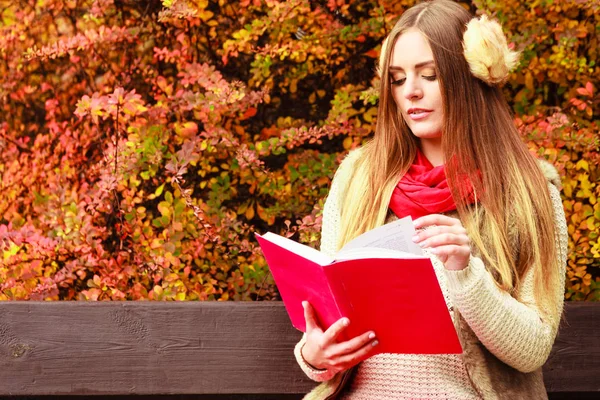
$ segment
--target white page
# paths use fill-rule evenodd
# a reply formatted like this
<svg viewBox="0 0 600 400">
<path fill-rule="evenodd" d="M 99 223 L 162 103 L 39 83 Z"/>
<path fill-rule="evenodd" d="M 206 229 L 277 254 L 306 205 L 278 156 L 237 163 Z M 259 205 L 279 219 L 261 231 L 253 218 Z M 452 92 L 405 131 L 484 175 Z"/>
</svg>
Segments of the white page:
<svg viewBox="0 0 600 400">
<path fill-rule="evenodd" d="M 330 264 L 334 261 L 334 259 L 315 249 L 279 235 L 269 232 L 261 236 L 261 237 L 286 249 L 294 253 L 312 261 L 322 266 Z"/>
<path fill-rule="evenodd" d="M 383 248 L 363 247 L 361 248 L 357 248 L 343 249 L 337 254 L 336 261 L 345 260 L 370 259 L 376 258 L 379 259 L 422 259 L 427 257 L 401 251 Z"/>
<path fill-rule="evenodd" d="M 422 249 L 412 241 L 412 237 L 416 234 L 411 216 L 406 217 L 374 229 L 367 232 L 361 235 L 349 242 L 338 252 L 338 256 L 348 250 L 352 249 L 368 247 L 394 250 L 412 254 L 419 256 L 423 256 Z"/>
</svg>

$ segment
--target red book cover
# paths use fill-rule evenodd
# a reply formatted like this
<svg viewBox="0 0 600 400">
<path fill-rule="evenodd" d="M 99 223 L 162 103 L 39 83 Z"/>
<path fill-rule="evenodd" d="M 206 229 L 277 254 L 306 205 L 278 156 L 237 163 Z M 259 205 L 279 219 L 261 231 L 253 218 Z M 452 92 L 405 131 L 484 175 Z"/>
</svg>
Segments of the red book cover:
<svg viewBox="0 0 600 400">
<path fill-rule="evenodd" d="M 348 317 L 351 321 L 342 340 L 347 340 L 371 329 L 375 332 L 379 341 L 375 353 L 430 354 L 462 353 L 461 347 L 430 259 L 426 257 L 393 250 L 377 248 L 363 248 L 339 254 L 339 259 L 333 259 L 316 250 L 275 234 L 256 235 L 272 273 L 293 326 L 301 331 L 306 332 L 302 301 L 306 300 L 312 304 L 322 329 L 326 329 L 341 317 Z"/>
</svg>

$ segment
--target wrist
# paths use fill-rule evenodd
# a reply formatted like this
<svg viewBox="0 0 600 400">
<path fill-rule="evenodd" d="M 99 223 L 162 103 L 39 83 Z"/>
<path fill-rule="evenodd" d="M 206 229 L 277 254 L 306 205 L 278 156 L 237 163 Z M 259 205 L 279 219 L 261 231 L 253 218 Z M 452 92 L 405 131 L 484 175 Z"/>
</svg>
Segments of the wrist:
<svg viewBox="0 0 600 400">
<path fill-rule="evenodd" d="M 301 347 L 300 350 L 300 355 L 302 359 L 303 362 L 309 367 L 314 370 L 319 371 L 325 371 L 328 369 L 324 368 L 320 368 L 316 366 L 312 363 L 307 360 L 304 354 L 304 348 L 306 344 L 305 342 Z"/>
</svg>

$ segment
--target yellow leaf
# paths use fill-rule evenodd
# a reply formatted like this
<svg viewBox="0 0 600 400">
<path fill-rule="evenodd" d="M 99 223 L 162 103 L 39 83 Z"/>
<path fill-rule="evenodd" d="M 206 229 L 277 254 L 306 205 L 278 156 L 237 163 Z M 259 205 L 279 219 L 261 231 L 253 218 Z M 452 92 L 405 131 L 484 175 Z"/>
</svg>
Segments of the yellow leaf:
<svg viewBox="0 0 600 400">
<path fill-rule="evenodd" d="M 174 126 L 175 131 L 177 135 L 183 138 L 191 138 L 195 135 L 196 135 L 198 131 L 198 127 L 196 123 L 194 122 L 185 122 L 183 123 L 176 123 Z"/>
<path fill-rule="evenodd" d="M 363 117 L 365 121 L 369 122 L 373 122 L 374 117 L 376 117 L 377 113 L 377 107 L 371 107 L 367 112 L 363 114 Z"/>
<path fill-rule="evenodd" d="M 254 216 L 255 215 L 254 208 L 253 206 L 249 206 L 246 210 L 245 213 L 245 217 L 249 220 L 251 220 Z"/>
<path fill-rule="evenodd" d="M 567 178 L 564 183 L 563 190 L 563 192 L 567 198 L 571 198 L 572 196 L 572 192 L 574 184 L 572 179 Z"/>
<path fill-rule="evenodd" d="M 12 242 L 10 242 L 10 246 L 8 250 L 4 250 L 3 253 L 3 259 L 6 260 L 10 257 L 15 255 L 21 248 L 21 246 L 18 246 Z"/>
<path fill-rule="evenodd" d="M 266 222 L 269 219 L 267 214 L 264 209 L 261 205 L 257 203 L 256 206 L 256 210 L 259 217 L 260 218 L 264 221 Z"/>
<path fill-rule="evenodd" d="M 588 229 L 590 230 L 594 230 L 595 228 L 595 218 L 593 217 L 589 217 L 586 221 Z"/>
<path fill-rule="evenodd" d="M 576 163 L 576 169 L 581 170 L 579 169 L 583 169 L 588 172 L 589 172 L 589 164 L 586 160 L 582 159 Z"/>
<path fill-rule="evenodd" d="M 203 21 L 207 21 L 213 17 L 214 13 L 210 11 L 206 10 L 201 11 L 198 15 Z"/>
<path fill-rule="evenodd" d="M 346 137 L 343 142 L 343 146 L 345 150 L 349 150 L 351 148 L 353 141 L 352 137 Z"/>
<path fill-rule="evenodd" d="M 169 203 L 163 201 L 159 203 L 157 207 L 162 216 L 170 216 L 171 214 L 171 209 Z"/>
<path fill-rule="evenodd" d="M 526 88 L 532 91 L 534 90 L 534 86 L 533 77 L 530 71 L 528 71 L 525 76 L 525 84 Z"/>
</svg>

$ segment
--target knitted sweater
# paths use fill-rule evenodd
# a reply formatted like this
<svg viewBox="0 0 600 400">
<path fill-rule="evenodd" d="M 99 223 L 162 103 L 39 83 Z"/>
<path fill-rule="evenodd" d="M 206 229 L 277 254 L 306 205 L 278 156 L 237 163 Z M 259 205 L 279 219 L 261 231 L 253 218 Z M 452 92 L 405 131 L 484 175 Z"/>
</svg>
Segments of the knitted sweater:
<svg viewBox="0 0 600 400">
<path fill-rule="evenodd" d="M 557 331 L 561 313 L 564 285 L 557 286 L 554 292 L 557 308 L 553 310 L 542 310 L 536 305 L 533 294 L 533 268 L 525 276 L 519 292 L 513 297 L 499 288 L 479 257 L 474 253 L 468 266 L 462 271 L 446 270 L 440 260 L 425 249 L 424 253 L 430 257 L 451 315 L 465 350 L 463 354 L 447 355 L 377 354 L 364 361 L 349 374 L 313 369 L 303 360 L 300 351 L 305 341 L 304 335 L 295 348 L 296 359 L 309 378 L 318 382 L 328 382 L 314 390 L 304 399 L 326 399 L 345 380 L 351 380 L 340 398 L 356 400 L 366 399 L 439 398 L 475 399 L 480 398 L 503 398 L 502 391 L 508 396 L 509 391 L 502 386 L 513 387 L 517 396 L 526 393 L 545 393 L 541 379 L 541 368 L 550 353 Z M 340 207 L 344 189 L 353 172 L 353 164 L 360 155 L 359 149 L 347 155 L 336 173 L 324 208 L 321 244 L 321 251 L 329 255 L 336 254 L 340 238 Z M 567 228 L 558 186 L 561 181 L 553 168 L 543 164 L 542 169 L 549 180 L 549 191 L 554 209 L 556 222 L 558 253 L 561 263 L 560 276 L 564 277 L 567 248 Z M 458 217 L 455 212 L 447 215 Z M 390 222 L 396 218 L 392 217 L 385 222 Z"/>
</svg>

